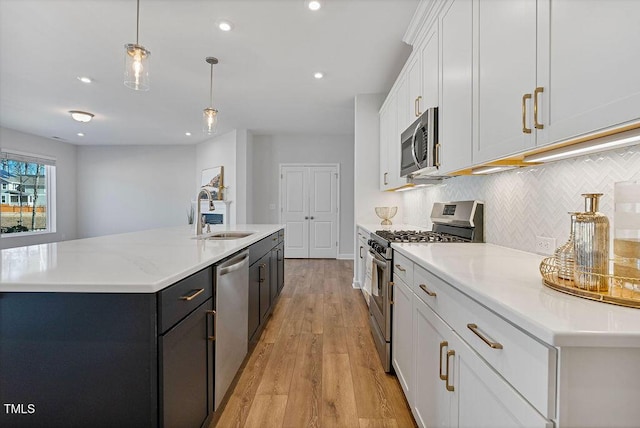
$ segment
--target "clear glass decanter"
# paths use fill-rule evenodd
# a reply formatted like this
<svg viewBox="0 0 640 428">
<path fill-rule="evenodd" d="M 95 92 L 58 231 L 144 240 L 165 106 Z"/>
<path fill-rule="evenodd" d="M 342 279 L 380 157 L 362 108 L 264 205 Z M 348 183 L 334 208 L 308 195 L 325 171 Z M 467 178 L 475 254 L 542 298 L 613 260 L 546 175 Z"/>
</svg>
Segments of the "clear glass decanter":
<svg viewBox="0 0 640 428">
<path fill-rule="evenodd" d="M 609 222 L 606 216 L 598 212 L 599 198 L 602 194 L 589 193 L 581 195 L 585 197 L 585 212 L 577 213 L 574 232 L 575 250 L 575 269 L 574 280 L 577 287 L 591 291 L 608 291 L 609 287 L 608 273 L 610 244 L 609 239 Z"/>
</svg>

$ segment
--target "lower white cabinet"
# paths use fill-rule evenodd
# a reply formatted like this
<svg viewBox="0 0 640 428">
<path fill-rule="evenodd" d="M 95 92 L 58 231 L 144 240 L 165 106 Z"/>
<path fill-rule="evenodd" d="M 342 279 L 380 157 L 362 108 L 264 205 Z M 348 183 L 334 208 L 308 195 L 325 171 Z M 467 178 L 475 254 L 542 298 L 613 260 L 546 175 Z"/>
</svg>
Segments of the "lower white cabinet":
<svg viewBox="0 0 640 428">
<path fill-rule="evenodd" d="M 413 337 L 412 333 L 413 329 L 412 309 L 413 293 L 408 285 L 399 279 L 395 279 L 394 283 L 393 298 L 393 303 L 392 336 L 394 340 L 392 348 L 392 363 L 408 402 L 412 406 L 413 398 L 414 376 L 414 358 Z"/>
<path fill-rule="evenodd" d="M 423 302 L 414 295 L 413 300 L 413 332 L 415 351 L 415 385 L 414 402 L 412 408 L 415 419 L 420 427 L 447 427 L 455 425 L 451 422 L 453 394 L 448 391 L 442 377 L 446 375 L 443 359 L 447 357 L 444 348 L 448 343 L 445 337 L 450 335 L 451 331 L 445 323 Z"/>
<path fill-rule="evenodd" d="M 526 355 L 518 357 L 518 340 L 523 340 L 513 333 L 504 333 L 507 321 L 489 318 L 483 312 L 488 310 L 460 293 L 421 267 L 400 256 L 404 269 L 413 273 L 410 286 L 394 273 L 392 352 L 392 363 L 417 423 L 421 427 L 553 427 L 553 422 L 541 412 L 553 412 L 546 405 L 546 397 L 553 401 L 556 376 L 546 379 L 542 370 L 528 360 Z M 515 367 L 538 379 L 543 388 L 532 388 L 509 369 Z M 484 335 L 493 334 L 505 343 L 492 349 L 483 341 L 475 342 L 476 334 Z M 478 326 L 467 321 L 461 326 L 460 317 L 480 322 Z M 549 348 L 549 359 L 556 361 L 553 348 Z M 496 355 L 487 354 L 484 348 L 494 351 Z M 555 374 L 555 365 L 548 365 L 551 371 Z M 477 334 L 467 327 L 473 327 Z"/>
<path fill-rule="evenodd" d="M 514 427 L 552 427 L 553 423 L 541 415 L 503 379 L 472 349 L 427 305 L 414 294 L 413 301 L 415 354 L 415 387 L 411 406 L 418 425 L 422 427 L 471 427 L 475 428 Z"/>
</svg>

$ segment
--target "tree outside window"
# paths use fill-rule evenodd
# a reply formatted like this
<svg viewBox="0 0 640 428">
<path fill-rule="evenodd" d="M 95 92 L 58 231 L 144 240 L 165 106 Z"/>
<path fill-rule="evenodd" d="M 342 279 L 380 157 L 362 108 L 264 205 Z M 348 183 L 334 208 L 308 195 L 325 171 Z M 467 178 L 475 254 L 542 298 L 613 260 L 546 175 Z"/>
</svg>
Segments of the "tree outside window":
<svg viewBox="0 0 640 428">
<path fill-rule="evenodd" d="M 0 233 L 3 235 L 19 233 L 42 232 L 50 231 L 50 200 L 48 193 L 49 175 L 56 166 L 49 165 L 27 156 L 13 156 L 9 153 L 2 153 L 0 160 L 0 193 L 1 197 L 0 212 Z"/>
</svg>

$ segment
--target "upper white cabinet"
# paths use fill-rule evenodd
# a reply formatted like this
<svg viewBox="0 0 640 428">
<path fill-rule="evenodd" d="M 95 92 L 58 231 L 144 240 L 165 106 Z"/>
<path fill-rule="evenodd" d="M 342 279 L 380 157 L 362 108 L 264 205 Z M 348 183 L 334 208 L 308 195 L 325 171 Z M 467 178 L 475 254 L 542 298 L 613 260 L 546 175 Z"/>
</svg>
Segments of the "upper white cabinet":
<svg viewBox="0 0 640 428">
<path fill-rule="evenodd" d="M 406 184 L 406 180 L 400 177 L 400 131 L 398 131 L 398 99 L 395 92 L 388 97 L 380 111 L 380 190 L 384 191 L 400 187 Z"/>
<path fill-rule="evenodd" d="M 536 72 L 537 20 L 536 1 L 526 0 L 474 0 L 473 5 L 474 24 L 473 93 L 474 106 L 473 123 L 473 163 L 477 164 L 497 158 L 504 155 L 522 151 L 535 146 L 535 126 L 532 113 L 534 108 L 533 92 L 537 86 Z"/>
<path fill-rule="evenodd" d="M 539 96 L 542 109 L 541 115 L 544 128 L 538 131 L 538 145 L 556 142 L 579 135 L 640 119 L 640 79 L 638 73 L 640 66 L 640 26 L 637 21 L 640 14 L 640 0 L 613 0 L 584 2 L 572 0 L 547 0 L 540 2 L 538 15 L 547 29 L 539 38 L 538 73 L 541 87 L 545 90 Z"/>
<path fill-rule="evenodd" d="M 424 39 L 421 43 L 420 56 L 422 66 L 421 67 L 422 74 L 421 79 L 421 92 L 418 96 L 415 102 L 418 116 L 429 108 L 439 106 L 439 42 L 437 25 L 427 33 Z"/>
<path fill-rule="evenodd" d="M 467 0 L 455 0 L 448 3 L 440 16 L 439 23 L 441 94 L 439 113 L 440 173 L 445 174 L 471 165 L 472 117 L 472 7 L 472 2 Z"/>
</svg>

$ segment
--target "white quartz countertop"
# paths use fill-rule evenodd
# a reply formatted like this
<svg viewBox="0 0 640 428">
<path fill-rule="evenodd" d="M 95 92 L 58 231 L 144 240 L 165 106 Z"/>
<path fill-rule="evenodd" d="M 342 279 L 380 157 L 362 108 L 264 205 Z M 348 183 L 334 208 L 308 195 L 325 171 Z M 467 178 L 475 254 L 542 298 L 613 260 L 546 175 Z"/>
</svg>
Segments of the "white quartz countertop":
<svg viewBox="0 0 640 428">
<path fill-rule="evenodd" d="M 194 226 L 184 226 L 160 229 L 6 249 L 0 251 L 0 292 L 76 292 L 99 293 L 151 293 L 156 292 L 258 241 L 285 227 L 272 224 L 249 225 L 212 226 L 210 231 L 249 231 L 255 233 L 245 238 L 230 240 L 218 240 L 194 239 Z"/>
<path fill-rule="evenodd" d="M 551 345 L 560 346 L 640 347 L 640 309 L 628 308 L 592 301 L 558 292 L 543 285 L 538 268 L 543 256 L 490 244 L 456 243 L 436 243 L 432 244 L 393 244 L 392 248 L 398 251 L 457 289 L 495 312 L 521 329 Z"/>
</svg>

